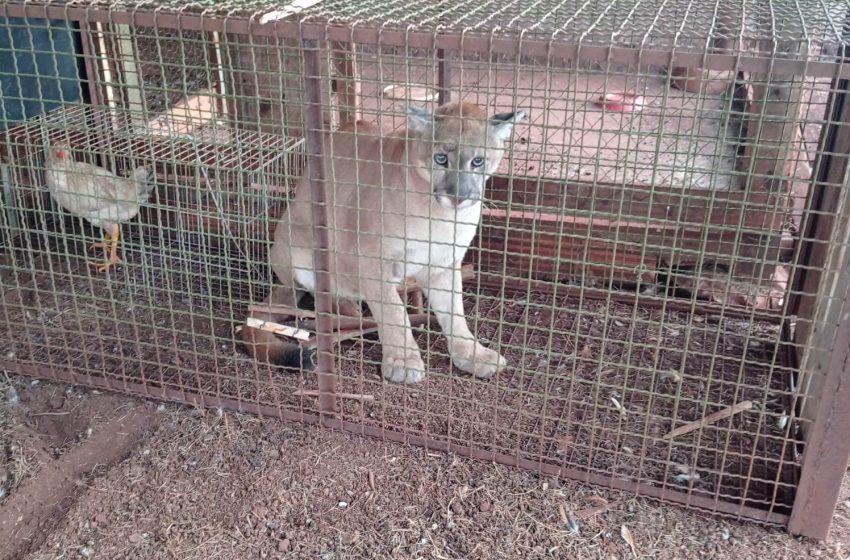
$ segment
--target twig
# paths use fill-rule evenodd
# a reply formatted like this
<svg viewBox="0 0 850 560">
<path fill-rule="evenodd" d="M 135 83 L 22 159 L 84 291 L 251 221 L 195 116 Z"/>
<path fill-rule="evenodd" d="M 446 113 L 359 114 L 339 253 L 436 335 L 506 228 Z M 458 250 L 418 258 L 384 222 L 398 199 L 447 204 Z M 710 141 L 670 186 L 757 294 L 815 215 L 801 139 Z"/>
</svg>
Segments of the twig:
<svg viewBox="0 0 850 560">
<path fill-rule="evenodd" d="M 347 393 L 332 393 L 337 397 L 345 399 L 364 401 L 374 401 L 375 399 L 374 395 Z M 294 396 L 319 396 L 321 391 L 314 390 L 298 390 L 293 393 Z"/>
<path fill-rule="evenodd" d="M 599 506 L 587 508 L 576 512 L 576 516 L 584 520 L 603 513 L 624 503 L 624 500 L 616 500 Z"/>
<path fill-rule="evenodd" d="M 309 332 L 304 330 L 272 322 L 260 320 L 249 316 L 246 321 L 246 325 L 250 327 L 302 340 L 308 340 L 312 337 Z"/>
<path fill-rule="evenodd" d="M 700 420 L 688 423 L 673 430 L 660 438 L 663 440 L 669 440 L 675 437 L 681 436 L 704 427 L 741 412 L 752 409 L 752 401 L 744 401 L 723 409 L 704 417 Z"/>
</svg>

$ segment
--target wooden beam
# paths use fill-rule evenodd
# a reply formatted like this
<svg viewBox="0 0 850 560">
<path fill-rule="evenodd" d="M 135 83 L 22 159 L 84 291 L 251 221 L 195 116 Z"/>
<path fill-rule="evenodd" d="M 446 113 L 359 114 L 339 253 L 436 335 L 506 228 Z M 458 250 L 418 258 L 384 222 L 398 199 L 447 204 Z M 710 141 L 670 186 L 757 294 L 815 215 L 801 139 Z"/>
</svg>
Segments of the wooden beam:
<svg viewBox="0 0 850 560">
<path fill-rule="evenodd" d="M 688 265 L 697 264 L 701 254 L 710 260 L 735 264 L 733 272 L 736 276 L 758 282 L 772 278 L 772 268 L 754 277 L 753 271 L 763 258 L 763 240 L 765 236 L 780 238 L 784 221 L 783 196 L 770 193 L 719 192 L 657 188 L 653 190 L 605 184 L 565 183 L 495 177 L 488 192 L 491 203 L 486 210 L 472 259 L 484 270 L 496 271 L 507 265 L 512 270 L 530 270 L 533 278 L 551 280 L 591 276 L 628 282 L 646 280 L 646 272 L 653 272 L 658 263 Z"/>
<path fill-rule="evenodd" d="M 356 121 L 360 118 L 360 104 L 361 87 L 356 58 L 356 49 L 354 43 L 331 41 L 331 47 L 334 67 L 338 76 L 334 78 L 335 90 L 337 95 L 339 107 L 339 124 Z"/>
<path fill-rule="evenodd" d="M 201 126 L 210 122 L 215 118 L 217 111 L 215 101 L 209 91 L 203 90 L 196 95 L 185 98 L 174 105 L 164 113 L 158 116 L 147 123 L 147 128 L 152 134 L 166 136 L 174 136 L 191 135 Z"/>
<path fill-rule="evenodd" d="M 497 175 L 491 178 L 486 194 L 489 201 L 496 203 L 496 208 L 549 212 L 561 215 L 579 211 L 603 218 L 650 220 L 665 220 L 677 223 L 698 224 L 730 223 L 729 212 L 743 213 L 779 213 L 784 206 L 786 200 L 781 193 L 746 193 L 738 191 L 719 191 L 692 189 L 681 187 L 651 187 L 647 185 L 626 186 L 602 182 L 558 181 Z"/>
<path fill-rule="evenodd" d="M 748 120 L 745 152 L 740 164 L 740 170 L 748 175 L 747 191 L 788 192 L 799 145 L 799 122 L 804 76 L 774 71 L 772 67 L 767 72 L 749 73 L 749 93 L 747 105 Z M 798 59 L 806 55 L 797 41 L 763 41 L 760 47 L 764 52 L 774 52 L 774 58 Z"/>
</svg>

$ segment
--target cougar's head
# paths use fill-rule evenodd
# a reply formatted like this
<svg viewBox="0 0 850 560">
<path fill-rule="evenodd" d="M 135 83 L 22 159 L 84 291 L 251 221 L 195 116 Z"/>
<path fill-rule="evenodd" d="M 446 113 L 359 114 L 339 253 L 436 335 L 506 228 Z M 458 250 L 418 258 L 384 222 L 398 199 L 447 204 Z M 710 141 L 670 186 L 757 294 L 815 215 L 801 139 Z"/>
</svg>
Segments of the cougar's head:
<svg viewBox="0 0 850 560">
<path fill-rule="evenodd" d="M 451 103 L 439 107 L 432 113 L 425 109 L 417 107 L 408 107 L 408 135 L 422 140 L 421 156 L 425 174 L 430 176 L 433 193 L 438 203 L 446 208 L 461 209 L 472 206 L 483 199 L 485 181 L 498 167 L 503 157 L 505 142 L 510 138 L 515 124 L 527 118 L 525 112 L 517 111 L 489 116 L 479 106 L 468 103 Z"/>
</svg>

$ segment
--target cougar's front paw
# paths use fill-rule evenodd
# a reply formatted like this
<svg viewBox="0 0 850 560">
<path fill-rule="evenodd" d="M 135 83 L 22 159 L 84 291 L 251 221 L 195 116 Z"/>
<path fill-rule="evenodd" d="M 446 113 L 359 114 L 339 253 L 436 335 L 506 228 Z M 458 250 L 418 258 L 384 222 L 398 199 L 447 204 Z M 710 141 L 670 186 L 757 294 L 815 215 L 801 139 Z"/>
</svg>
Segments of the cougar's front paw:
<svg viewBox="0 0 850 560">
<path fill-rule="evenodd" d="M 460 348 L 453 354 L 452 359 L 453 364 L 464 372 L 471 373 L 475 378 L 488 379 L 504 369 L 507 364 L 506 359 L 496 352 L 476 342 L 465 345 Z"/>
<path fill-rule="evenodd" d="M 425 376 L 425 367 L 420 355 L 415 351 L 409 350 L 403 353 L 385 354 L 382 365 L 382 372 L 384 379 L 393 383 L 414 384 L 423 380 Z"/>
</svg>

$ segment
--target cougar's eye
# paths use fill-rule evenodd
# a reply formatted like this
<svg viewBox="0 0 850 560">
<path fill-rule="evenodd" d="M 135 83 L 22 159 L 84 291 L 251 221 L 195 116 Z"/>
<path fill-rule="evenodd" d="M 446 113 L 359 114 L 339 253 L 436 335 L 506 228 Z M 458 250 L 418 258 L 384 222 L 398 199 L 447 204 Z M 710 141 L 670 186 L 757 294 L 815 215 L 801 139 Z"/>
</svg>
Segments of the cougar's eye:
<svg viewBox="0 0 850 560">
<path fill-rule="evenodd" d="M 477 156 L 472 159 L 471 163 L 472 167 L 479 167 L 483 166 L 485 162 L 484 158 L 480 156 Z"/>
<path fill-rule="evenodd" d="M 434 155 L 434 162 L 439 165 L 442 166 L 446 166 L 448 163 L 448 157 L 446 154 L 442 153 L 438 153 Z"/>
</svg>

